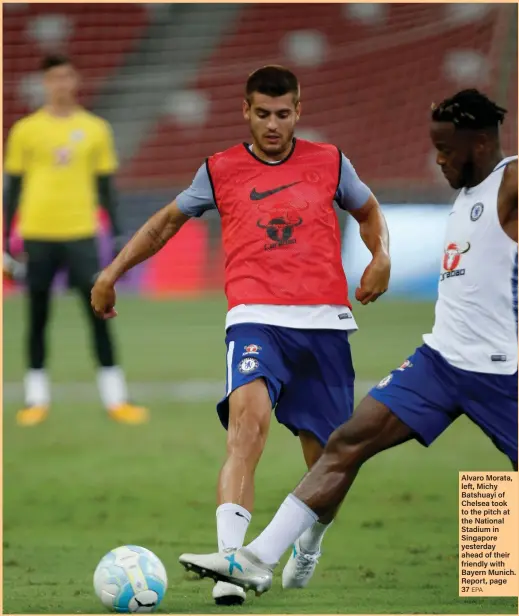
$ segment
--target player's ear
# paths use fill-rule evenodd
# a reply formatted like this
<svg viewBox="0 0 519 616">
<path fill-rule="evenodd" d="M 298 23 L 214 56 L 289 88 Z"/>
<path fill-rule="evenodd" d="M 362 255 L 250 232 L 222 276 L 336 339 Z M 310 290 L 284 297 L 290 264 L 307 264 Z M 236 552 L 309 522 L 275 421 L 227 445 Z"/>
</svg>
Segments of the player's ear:
<svg viewBox="0 0 519 616">
<path fill-rule="evenodd" d="M 242 108 L 244 119 L 248 121 L 250 120 L 250 106 L 249 102 L 245 99 L 243 101 Z"/>
<path fill-rule="evenodd" d="M 482 161 L 480 160 L 485 157 L 485 153 L 487 149 L 487 136 L 483 132 L 479 133 L 475 133 L 472 137 L 472 139 L 469 143 L 469 147 L 474 158 L 476 162 Z"/>
<path fill-rule="evenodd" d="M 299 100 L 296 105 L 296 122 L 299 121 L 301 113 L 302 108 L 301 103 Z"/>
<path fill-rule="evenodd" d="M 493 139 L 488 132 L 483 131 L 477 134 L 476 139 L 476 148 L 478 152 L 484 152 L 493 141 Z"/>
</svg>

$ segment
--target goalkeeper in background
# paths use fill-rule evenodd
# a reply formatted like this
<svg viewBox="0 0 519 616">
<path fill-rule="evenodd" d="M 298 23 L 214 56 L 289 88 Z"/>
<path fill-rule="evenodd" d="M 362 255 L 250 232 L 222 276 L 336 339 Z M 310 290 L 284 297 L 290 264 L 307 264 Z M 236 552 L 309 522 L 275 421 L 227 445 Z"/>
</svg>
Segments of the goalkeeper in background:
<svg viewBox="0 0 519 616">
<path fill-rule="evenodd" d="M 94 350 L 99 368 L 97 381 L 101 400 L 110 417 L 118 422 L 136 424 L 145 422 L 148 417 L 147 409 L 129 404 L 124 373 L 117 364 L 109 323 L 95 318 L 90 307 L 90 292 L 93 280 L 100 267 L 97 243 L 97 202 L 105 208 L 110 218 L 116 251 L 121 242 L 120 229 L 116 214 L 116 197 L 113 178 L 117 165 L 111 130 L 107 123 L 78 105 L 76 97 L 79 83 L 78 74 L 69 59 L 63 56 L 48 56 L 41 64 L 46 101 L 43 107 L 15 123 L 8 136 L 5 166 L 7 189 L 4 204 L 4 273 L 25 284 L 28 302 L 26 348 L 28 369 L 24 380 L 25 408 L 17 413 L 17 424 L 24 426 L 37 425 L 47 418 L 50 404 L 50 384 L 45 368 L 47 352 L 46 332 L 49 319 L 52 284 L 56 273 L 62 268 L 68 269 L 69 285 L 78 290 L 90 326 Z M 10 231 L 17 208 L 19 221 L 18 228 L 24 243 L 24 262 L 12 258 L 9 243 Z"/>
</svg>

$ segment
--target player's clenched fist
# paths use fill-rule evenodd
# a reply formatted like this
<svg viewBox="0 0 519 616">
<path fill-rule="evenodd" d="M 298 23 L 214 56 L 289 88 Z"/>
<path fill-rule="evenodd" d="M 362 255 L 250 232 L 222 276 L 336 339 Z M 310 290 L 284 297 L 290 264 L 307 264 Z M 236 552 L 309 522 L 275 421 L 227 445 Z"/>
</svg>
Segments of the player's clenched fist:
<svg viewBox="0 0 519 616">
<path fill-rule="evenodd" d="M 96 316 L 101 319 L 108 319 L 117 316 L 117 313 L 115 309 L 116 295 L 114 284 L 102 271 L 101 273 L 97 278 L 91 292 L 91 306 Z"/>
<path fill-rule="evenodd" d="M 388 256 L 375 256 L 364 272 L 360 282 L 360 287 L 356 289 L 355 298 L 364 305 L 374 301 L 388 290 L 391 264 Z"/>
</svg>

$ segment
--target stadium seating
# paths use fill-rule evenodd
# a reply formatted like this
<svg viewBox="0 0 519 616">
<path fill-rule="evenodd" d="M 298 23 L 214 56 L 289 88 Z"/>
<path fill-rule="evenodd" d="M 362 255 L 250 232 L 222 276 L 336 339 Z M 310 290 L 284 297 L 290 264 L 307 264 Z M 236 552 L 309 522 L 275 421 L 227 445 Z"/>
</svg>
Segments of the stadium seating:
<svg viewBox="0 0 519 616">
<path fill-rule="evenodd" d="M 34 102 L 39 100 L 38 84 L 33 75 L 38 68 L 42 55 L 48 52 L 62 52 L 72 56 L 82 73 L 82 102 L 88 105 L 101 85 L 121 64 L 126 53 L 131 50 L 138 41 L 148 20 L 145 6 L 137 4 L 125 4 L 123 12 L 119 4 L 40 4 L 28 3 L 19 5 L 4 5 L 4 58 L 4 133 L 21 116 L 31 111 Z"/>
<path fill-rule="evenodd" d="M 301 5 L 254 4 L 244 9 L 240 20 L 201 69 L 189 88 L 209 103 L 207 112 L 198 123 L 184 125 L 181 114 L 163 117 L 124 173 L 126 179 L 143 179 L 157 185 L 188 180 L 207 155 L 249 137 L 242 121 L 240 100 L 245 79 L 253 69 L 270 62 L 287 64 L 295 69 L 302 82 L 303 112 L 300 134 L 335 141 L 351 158 L 360 174 L 371 182 L 434 182 L 437 177 L 432 163 L 433 153 L 428 139 L 424 139 L 431 103 L 469 84 L 493 90 L 494 72 L 487 70 L 485 57 L 491 57 L 497 33 L 497 16 L 488 5 L 481 10 L 464 12 L 449 5 L 348 5 Z"/>
<path fill-rule="evenodd" d="M 134 156 L 121 168 L 121 186 L 155 188 L 185 185 L 208 154 L 248 138 L 248 130 L 242 120 L 240 103 L 244 80 L 252 70 L 267 63 L 282 63 L 294 68 L 302 81 L 303 115 L 299 128 L 301 137 L 334 141 L 351 158 L 363 179 L 378 186 L 434 186 L 438 181 L 432 148 L 424 134 L 431 103 L 463 87 L 476 85 L 493 95 L 499 91 L 499 64 L 504 52 L 503 18 L 493 5 L 403 4 L 261 4 L 243 5 L 238 18 L 181 92 L 173 92 L 176 102 L 162 116 L 154 118 L 153 130 L 147 131 Z M 95 104 L 95 95 L 105 80 L 117 74 L 127 55 L 147 33 L 148 15 L 143 5 L 89 4 L 4 4 L 4 134 L 16 119 L 32 109 L 39 97 L 33 74 L 44 51 L 61 49 L 73 56 L 83 74 L 82 103 Z M 513 151 L 517 128 L 516 71 L 514 66 L 506 98 L 510 113 L 504 133 L 505 151 Z"/>
</svg>

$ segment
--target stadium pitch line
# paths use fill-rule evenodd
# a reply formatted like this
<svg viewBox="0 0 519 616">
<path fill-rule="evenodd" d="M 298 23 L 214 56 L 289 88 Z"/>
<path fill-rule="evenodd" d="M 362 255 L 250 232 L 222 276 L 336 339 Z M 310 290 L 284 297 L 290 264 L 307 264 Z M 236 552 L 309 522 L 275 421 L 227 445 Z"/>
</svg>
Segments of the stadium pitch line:
<svg viewBox="0 0 519 616">
<path fill-rule="evenodd" d="M 205 380 L 185 380 L 187 381 L 155 382 L 129 382 L 128 387 L 132 397 L 149 403 L 173 401 L 182 402 L 211 401 L 216 403 L 225 393 L 225 382 L 216 380 L 211 381 Z M 79 400 L 91 402 L 97 402 L 100 397 L 94 382 L 71 382 L 52 382 L 51 389 L 53 401 L 72 402 Z M 23 399 L 23 382 L 5 382 L 3 388 L 3 403 L 16 403 Z M 371 381 L 358 379 L 355 388 L 357 397 L 364 394 L 375 384 Z"/>
</svg>

